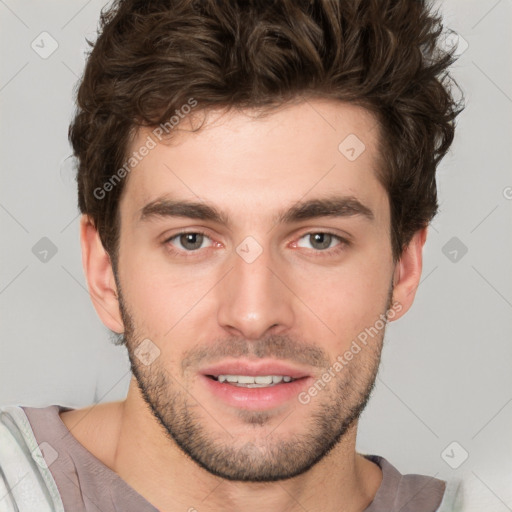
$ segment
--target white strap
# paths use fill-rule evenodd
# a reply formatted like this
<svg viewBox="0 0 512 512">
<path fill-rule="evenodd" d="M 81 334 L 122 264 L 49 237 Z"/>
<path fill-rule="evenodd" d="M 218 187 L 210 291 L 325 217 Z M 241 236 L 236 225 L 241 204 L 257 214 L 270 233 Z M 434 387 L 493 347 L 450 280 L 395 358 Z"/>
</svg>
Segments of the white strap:
<svg viewBox="0 0 512 512">
<path fill-rule="evenodd" d="M 463 508 L 464 504 L 462 500 L 462 481 L 459 479 L 449 479 L 444 493 L 442 502 L 436 512 L 462 512 L 465 510 Z"/>
<path fill-rule="evenodd" d="M 56 484 L 50 471 L 46 465 L 44 458 L 35 438 L 27 417 L 22 408 L 18 406 L 5 406 L 0 408 L 0 512 L 64 512 L 62 501 Z"/>
</svg>

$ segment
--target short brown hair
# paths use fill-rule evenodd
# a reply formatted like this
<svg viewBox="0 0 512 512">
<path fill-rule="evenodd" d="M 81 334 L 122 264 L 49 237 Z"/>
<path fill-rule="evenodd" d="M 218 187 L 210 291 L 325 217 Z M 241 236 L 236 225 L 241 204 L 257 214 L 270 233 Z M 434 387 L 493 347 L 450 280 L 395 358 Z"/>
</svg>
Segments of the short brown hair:
<svg viewBox="0 0 512 512">
<path fill-rule="evenodd" d="M 92 217 L 105 248 L 116 266 L 119 241 L 119 200 L 125 184 L 124 179 L 101 198 L 97 192 L 125 164 L 130 137 L 139 126 L 155 127 L 168 121 L 174 113 L 194 97 L 198 109 L 219 108 L 272 108 L 299 98 L 323 97 L 352 103 L 365 107 L 375 115 L 380 129 L 380 165 L 378 177 L 389 195 L 393 257 L 397 260 L 415 232 L 428 225 L 438 210 L 435 170 L 453 142 L 456 115 L 465 107 L 451 95 L 453 82 L 446 69 L 455 61 L 454 52 L 443 49 L 441 42 L 444 33 L 441 16 L 421 0 L 116 0 L 101 15 L 97 40 L 92 47 L 77 94 L 77 111 L 69 129 L 69 136 L 77 161 L 78 204 L 81 212 Z"/>
</svg>

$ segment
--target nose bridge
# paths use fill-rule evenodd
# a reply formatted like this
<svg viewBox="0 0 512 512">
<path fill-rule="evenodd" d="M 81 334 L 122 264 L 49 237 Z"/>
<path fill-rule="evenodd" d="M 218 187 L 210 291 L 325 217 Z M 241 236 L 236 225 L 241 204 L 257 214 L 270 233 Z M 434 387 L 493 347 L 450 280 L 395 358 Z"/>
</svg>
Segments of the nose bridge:
<svg viewBox="0 0 512 512">
<path fill-rule="evenodd" d="M 269 328 L 278 326 L 282 329 L 290 327 L 294 318 L 289 290 L 284 285 L 276 276 L 279 272 L 276 266 L 276 262 L 269 250 L 255 244 L 253 240 L 246 240 L 238 246 L 232 258 L 233 266 L 222 286 L 221 296 L 219 304 L 218 317 L 219 324 L 224 328 L 235 329 L 246 338 L 261 338 Z"/>
</svg>

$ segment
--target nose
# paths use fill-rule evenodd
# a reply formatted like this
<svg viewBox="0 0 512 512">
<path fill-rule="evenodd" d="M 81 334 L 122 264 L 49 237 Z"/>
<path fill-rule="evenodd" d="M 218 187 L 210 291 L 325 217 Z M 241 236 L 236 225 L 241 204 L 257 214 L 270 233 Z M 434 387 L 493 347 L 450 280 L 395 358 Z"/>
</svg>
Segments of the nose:
<svg viewBox="0 0 512 512">
<path fill-rule="evenodd" d="M 268 250 L 264 250 L 262 254 L 254 261 L 250 262 L 246 261 L 236 253 L 233 254 L 233 267 L 221 284 L 218 288 L 219 297 L 218 318 L 219 325 L 234 335 L 242 336 L 248 339 L 260 339 L 271 330 L 273 334 L 277 334 L 290 328 L 294 323 L 293 294 L 286 284 L 286 278 L 284 269 L 280 269 L 272 259 Z"/>
</svg>

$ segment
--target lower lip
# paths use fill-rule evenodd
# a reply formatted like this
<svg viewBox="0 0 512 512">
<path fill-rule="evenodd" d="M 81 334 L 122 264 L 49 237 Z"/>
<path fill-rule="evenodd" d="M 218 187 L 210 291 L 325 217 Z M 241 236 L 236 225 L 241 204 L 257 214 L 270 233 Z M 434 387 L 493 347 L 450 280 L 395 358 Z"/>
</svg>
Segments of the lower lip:
<svg viewBox="0 0 512 512">
<path fill-rule="evenodd" d="M 269 409 L 283 404 L 293 399 L 297 400 L 298 394 L 310 385 L 311 377 L 306 377 L 292 381 L 288 383 L 282 383 L 267 387 L 255 388 L 251 388 L 241 387 L 225 383 L 221 383 L 204 375 L 200 375 L 201 379 L 210 391 L 213 394 L 228 404 L 235 407 L 250 410 L 254 410 Z"/>
</svg>

